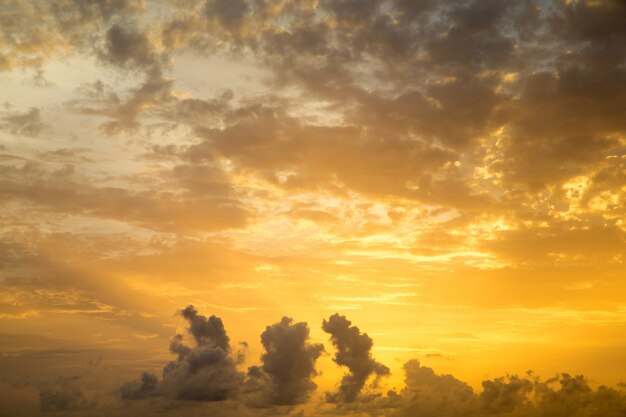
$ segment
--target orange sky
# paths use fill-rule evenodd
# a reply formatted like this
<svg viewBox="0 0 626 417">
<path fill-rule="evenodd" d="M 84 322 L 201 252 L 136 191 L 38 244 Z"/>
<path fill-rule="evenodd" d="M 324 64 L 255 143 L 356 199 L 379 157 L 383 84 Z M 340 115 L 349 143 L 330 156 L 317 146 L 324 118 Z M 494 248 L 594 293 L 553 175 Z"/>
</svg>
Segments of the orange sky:
<svg viewBox="0 0 626 417">
<path fill-rule="evenodd" d="M 0 0 L 0 401 L 11 416 L 58 412 L 80 415 L 132 415 L 180 408 L 180 415 L 212 415 L 222 407 L 242 416 L 271 412 L 276 414 L 420 416 L 436 404 L 413 409 L 411 369 L 426 379 L 428 398 L 435 398 L 439 381 L 462 399 L 447 415 L 474 416 L 474 406 L 489 397 L 482 381 L 532 371 L 544 380 L 561 373 L 582 374 L 593 391 L 600 385 L 622 388 L 626 373 L 626 5 L 619 0 L 380 0 L 60 0 Z M 238 394 L 223 401 L 187 402 L 175 388 L 189 383 L 180 373 L 186 359 L 180 359 L 175 380 L 160 372 L 171 359 L 170 340 L 179 332 L 193 349 L 194 342 L 179 311 L 192 304 L 200 316 L 219 316 L 231 341 L 226 351 Z M 284 390 L 262 359 L 261 333 L 285 316 L 307 324 L 311 335 L 302 346 L 325 345 L 292 405 L 275 404 Z M 374 342 L 362 356 L 389 368 L 389 373 L 370 371 L 356 401 L 326 402 L 325 392 L 341 392 L 341 378 L 354 371 L 335 356 L 337 349 L 321 325 L 334 313 L 344 315 Z M 151 400 L 119 399 L 118 388 L 144 371 L 155 372 L 159 384 Z M 258 389 L 247 368 L 261 365 L 263 382 L 276 390 Z M 534 393 L 518 388 L 525 407 L 538 397 L 538 381 Z M 466 399 L 463 388 L 440 375 L 451 374 L 475 391 Z M 245 359 L 235 359 L 239 343 L 246 341 Z M 422 367 L 402 367 L 415 358 Z"/>
</svg>

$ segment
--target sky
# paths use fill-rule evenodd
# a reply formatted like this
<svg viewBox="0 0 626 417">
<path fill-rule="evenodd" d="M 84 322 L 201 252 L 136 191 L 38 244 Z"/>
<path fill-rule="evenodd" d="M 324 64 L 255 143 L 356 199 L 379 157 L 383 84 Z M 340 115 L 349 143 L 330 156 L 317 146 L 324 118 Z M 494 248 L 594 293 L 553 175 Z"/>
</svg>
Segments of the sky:
<svg viewBox="0 0 626 417">
<path fill-rule="evenodd" d="M 626 1 L 615 0 L 0 0 L 0 416 L 266 416 L 499 417 L 624 416 L 626 407 Z"/>
</svg>

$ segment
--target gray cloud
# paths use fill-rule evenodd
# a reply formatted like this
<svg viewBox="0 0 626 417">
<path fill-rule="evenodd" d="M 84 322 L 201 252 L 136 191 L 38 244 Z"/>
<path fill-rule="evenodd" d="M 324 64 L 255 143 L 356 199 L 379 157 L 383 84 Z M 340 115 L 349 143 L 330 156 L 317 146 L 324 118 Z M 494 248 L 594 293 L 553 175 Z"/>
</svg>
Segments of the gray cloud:
<svg viewBox="0 0 626 417">
<path fill-rule="evenodd" d="M 371 375 L 378 377 L 390 374 L 389 368 L 373 359 L 371 353 L 373 341 L 367 334 L 363 333 L 344 316 L 336 314 L 323 321 L 322 329 L 331 335 L 331 340 L 337 351 L 333 359 L 338 365 L 347 367 L 350 373 L 343 377 L 337 393 L 328 395 L 329 401 L 340 401 L 351 402 L 355 401 L 359 393 Z"/>
<path fill-rule="evenodd" d="M 167 364 L 163 371 L 163 390 L 178 399 L 196 401 L 222 401 L 235 396 L 243 381 L 243 374 L 236 370 L 236 359 L 230 356 L 231 350 L 229 340 L 221 320 L 214 316 L 206 317 L 198 314 L 193 306 L 188 306 L 180 312 L 189 324 L 189 331 L 197 345 L 190 347 L 184 344 L 180 334 L 173 338 L 170 347 L 171 352 L 178 355 L 178 359 Z"/>
<path fill-rule="evenodd" d="M 309 343 L 309 328 L 305 322 L 294 323 L 289 317 L 284 317 L 281 321 L 267 327 L 261 336 L 261 341 L 266 351 L 261 357 L 262 365 L 250 367 L 248 371 L 248 389 L 251 395 L 250 404 L 259 407 L 275 405 L 293 405 L 305 402 L 317 385 L 311 379 L 317 374 L 314 363 L 324 350 L 323 345 Z"/>
<path fill-rule="evenodd" d="M 106 39 L 105 48 L 100 54 L 101 59 L 105 62 L 122 67 L 154 70 L 158 69 L 162 62 L 159 56 L 155 51 L 146 34 L 132 28 L 125 27 L 119 24 L 114 24 L 106 31 Z"/>
<path fill-rule="evenodd" d="M 170 344 L 170 353 L 177 355 L 177 359 L 166 364 L 163 370 L 163 377 L 160 383 L 155 375 L 147 372 L 142 373 L 140 381 L 131 381 L 124 384 L 120 389 L 120 395 L 123 399 L 136 400 L 151 396 L 163 396 L 170 398 L 187 401 L 196 401 L 217 402 L 235 398 L 238 394 L 243 383 L 244 374 L 237 370 L 237 366 L 244 358 L 240 353 L 233 357 L 228 337 L 221 319 L 213 315 L 208 318 L 199 314 L 191 304 L 182 310 L 181 314 L 187 321 L 189 325 L 188 332 L 193 338 L 195 345 L 189 346 L 184 343 L 183 335 L 179 334 L 173 337 Z"/>
<path fill-rule="evenodd" d="M 205 12 L 209 18 L 215 17 L 221 25 L 228 29 L 235 29 L 242 25 L 244 19 L 250 10 L 250 6 L 247 0 L 208 0 L 205 7 Z"/>
<path fill-rule="evenodd" d="M 121 398 L 131 400 L 144 398 L 155 393 L 158 383 L 158 379 L 155 375 L 148 372 L 143 372 L 140 378 L 140 381 L 130 381 L 124 384 L 120 389 L 120 394 Z"/>
</svg>

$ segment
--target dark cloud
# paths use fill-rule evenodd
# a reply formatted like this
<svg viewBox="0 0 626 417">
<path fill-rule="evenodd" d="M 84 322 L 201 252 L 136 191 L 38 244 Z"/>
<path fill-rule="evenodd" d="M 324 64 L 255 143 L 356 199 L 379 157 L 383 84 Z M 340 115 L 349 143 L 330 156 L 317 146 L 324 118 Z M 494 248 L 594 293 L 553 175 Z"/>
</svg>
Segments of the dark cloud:
<svg viewBox="0 0 626 417">
<path fill-rule="evenodd" d="M 309 343 L 309 328 L 305 322 L 294 323 L 289 317 L 284 317 L 281 321 L 267 327 L 261 336 L 261 341 L 266 352 L 261 357 L 262 365 L 250 367 L 248 371 L 248 388 L 251 393 L 250 404 L 254 406 L 293 405 L 305 402 L 317 385 L 311 380 L 317 373 L 315 366 L 316 361 L 324 349 L 323 345 Z"/>
<path fill-rule="evenodd" d="M 215 316 L 206 317 L 198 314 L 193 306 L 188 306 L 180 312 L 189 324 L 189 332 L 195 340 L 195 346 L 190 347 L 184 344 L 180 334 L 173 338 L 170 347 L 170 351 L 178 356 L 177 360 L 167 364 L 163 371 L 163 390 L 178 399 L 194 401 L 222 401 L 235 396 L 243 381 L 243 374 L 236 370 L 236 358 L 231 357 L 231 349 L 228 337 L 221 320 Z"/>
<path fill-rule="evenodd" d="M 145 33 L 142 33 L 132 28 L 127 28 L 118 24 L 114 24 L 106 31 L 106 44 L 105 48 L 100 54 L 101 59 L 110 64 L 128 68 L 135 68 L 157 70 L 161 62 L 160 57 L 155 51 Z"/>
<path fill-rule="evenodd" d="M 184 343 L 183 335 L 178 334 L 172 338 L 170 345 L 170 353 L 177 355 L 177 359 L 168 363 L 163 369 L 163 376 L 162 381 L 158 381 L 155 375 L 146 372 L 142 374 L 140 381 L 133 381 L 125 383 L 119 391 L 122 398 L 132 400 L 141 399 L 151 395 L 170 397 L 178 400 L 216 402 L 234 398 L 238 395 L 245 376 L 237 370 L 237 366 L 244 358 L 239 354 L 233 357 L 228 337 L 221 319 L 215 316 L 206 317 L 197 313 L 196 309 L 190 305 L 181 311 L 181 315 L 186 319 L 189 324 L 188 332 L 193 337 L 195 344 L 191 346 Z"/>
<path fill-rule="evenodd" d="M 221 319 L 213 315 L 208 318 L 198 314 L 195 308 L 191 305 L 183 309 L 181 313 L 184 318 L 189 322 L 189 332 L 194 338 L 198 346 L 209 346 L 219 348 L 226 352 L 230 351 L 229 337 L 227 335 Z"/>
<path fill-rule="evenodd" d="M 347 367 L 350 373 L 343 377 L 337 393 L 328 395 L 330 401 L 338 401 L 351 402 L 355 401 L 358 395 L 371 375 L 378 377 L 390 374 L 389 368 L 373 359 L 371 353 L 373 341 L 367 334 L 363 333 L 344 316 L 336 314 L 323 321 L 322 329 L 331 335 L 331 340 L 337 351 L 333 359 L 338 365 Z"/>
<path fill-rule="evenodd" d="M 215 316 L 206 317 L 198 313 L 193 306 L 188 306 L 180 312 L 189 324 L 188 332 L 195 342 L 192 346 L 185 344 L 183 335 L 176 335 L 170 342 L 170 353 L 177 355 L 177 359 L 168 363 L 164 368 L 162 381 L 158 381 L 155 375 L 144 371 L 140 380 L 125 383 L 120 390 L 121 397 L 130 400 L 141 399 L 150 396 L 164 396 L 182 400 L 216 402 L 241 398 L 251 407 L 291 406 L 305 402 L 316 387 L 312 379 L 316 374 L 315 362 L 323 351 L 323 345 L 309 343 L 309 329 L 305 322 L 295 323 L 285 316 L 279 323 L 268 326 L 261 336 L 261 341 L 266 351 L 261 357 L 262 365 L 249 367 L 246 380 L 236 367 L 245 360 L 245 351 L 233 352 L 221 319 Z"/>
<path fill-rule="evenodd" d="M 325 0 L 321 2 L 321 7 L 330 11 L 335 18 L 341 23 L 366 23 L 372 19 L 380 5 L 376 0 Z"/>
<path fill-rule="evenodd" d="M 124 384 L 120 389 L 121 398 L 131 400 L 144 398 L 150 395 L 153 395 L 157 387 L 158 379 L 155 375 L 148 372 L 143 372 L 139 381 L 130 381 Z"/>
<path fill-rule="evenodd" d="M 250 10 L 250 5 L 248 4 L 248 0 L 208 0 L 205 7 L 207 17 L 211 18 L 215 17 L 221 25 L 228 29 L 235 29 L 242 25 L 244 19 Z"/>
</svg>

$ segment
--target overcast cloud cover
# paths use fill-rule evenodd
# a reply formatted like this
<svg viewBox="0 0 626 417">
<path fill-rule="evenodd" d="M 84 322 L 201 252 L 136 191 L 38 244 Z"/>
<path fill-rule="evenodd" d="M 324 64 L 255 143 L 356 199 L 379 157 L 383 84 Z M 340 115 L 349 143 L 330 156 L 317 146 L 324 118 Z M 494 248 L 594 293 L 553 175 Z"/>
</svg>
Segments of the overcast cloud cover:
<svg viewBox="0 0 626 417">
<path fill-rule="evenodd" d="M 63 415 L 313 415 L 432 416 L 622 416 L 626 411 L 623 387 L 626 373 L 626 2 L 619 0 L 58 0 L 0 0 L 0 416 Z"/>
</svg>

